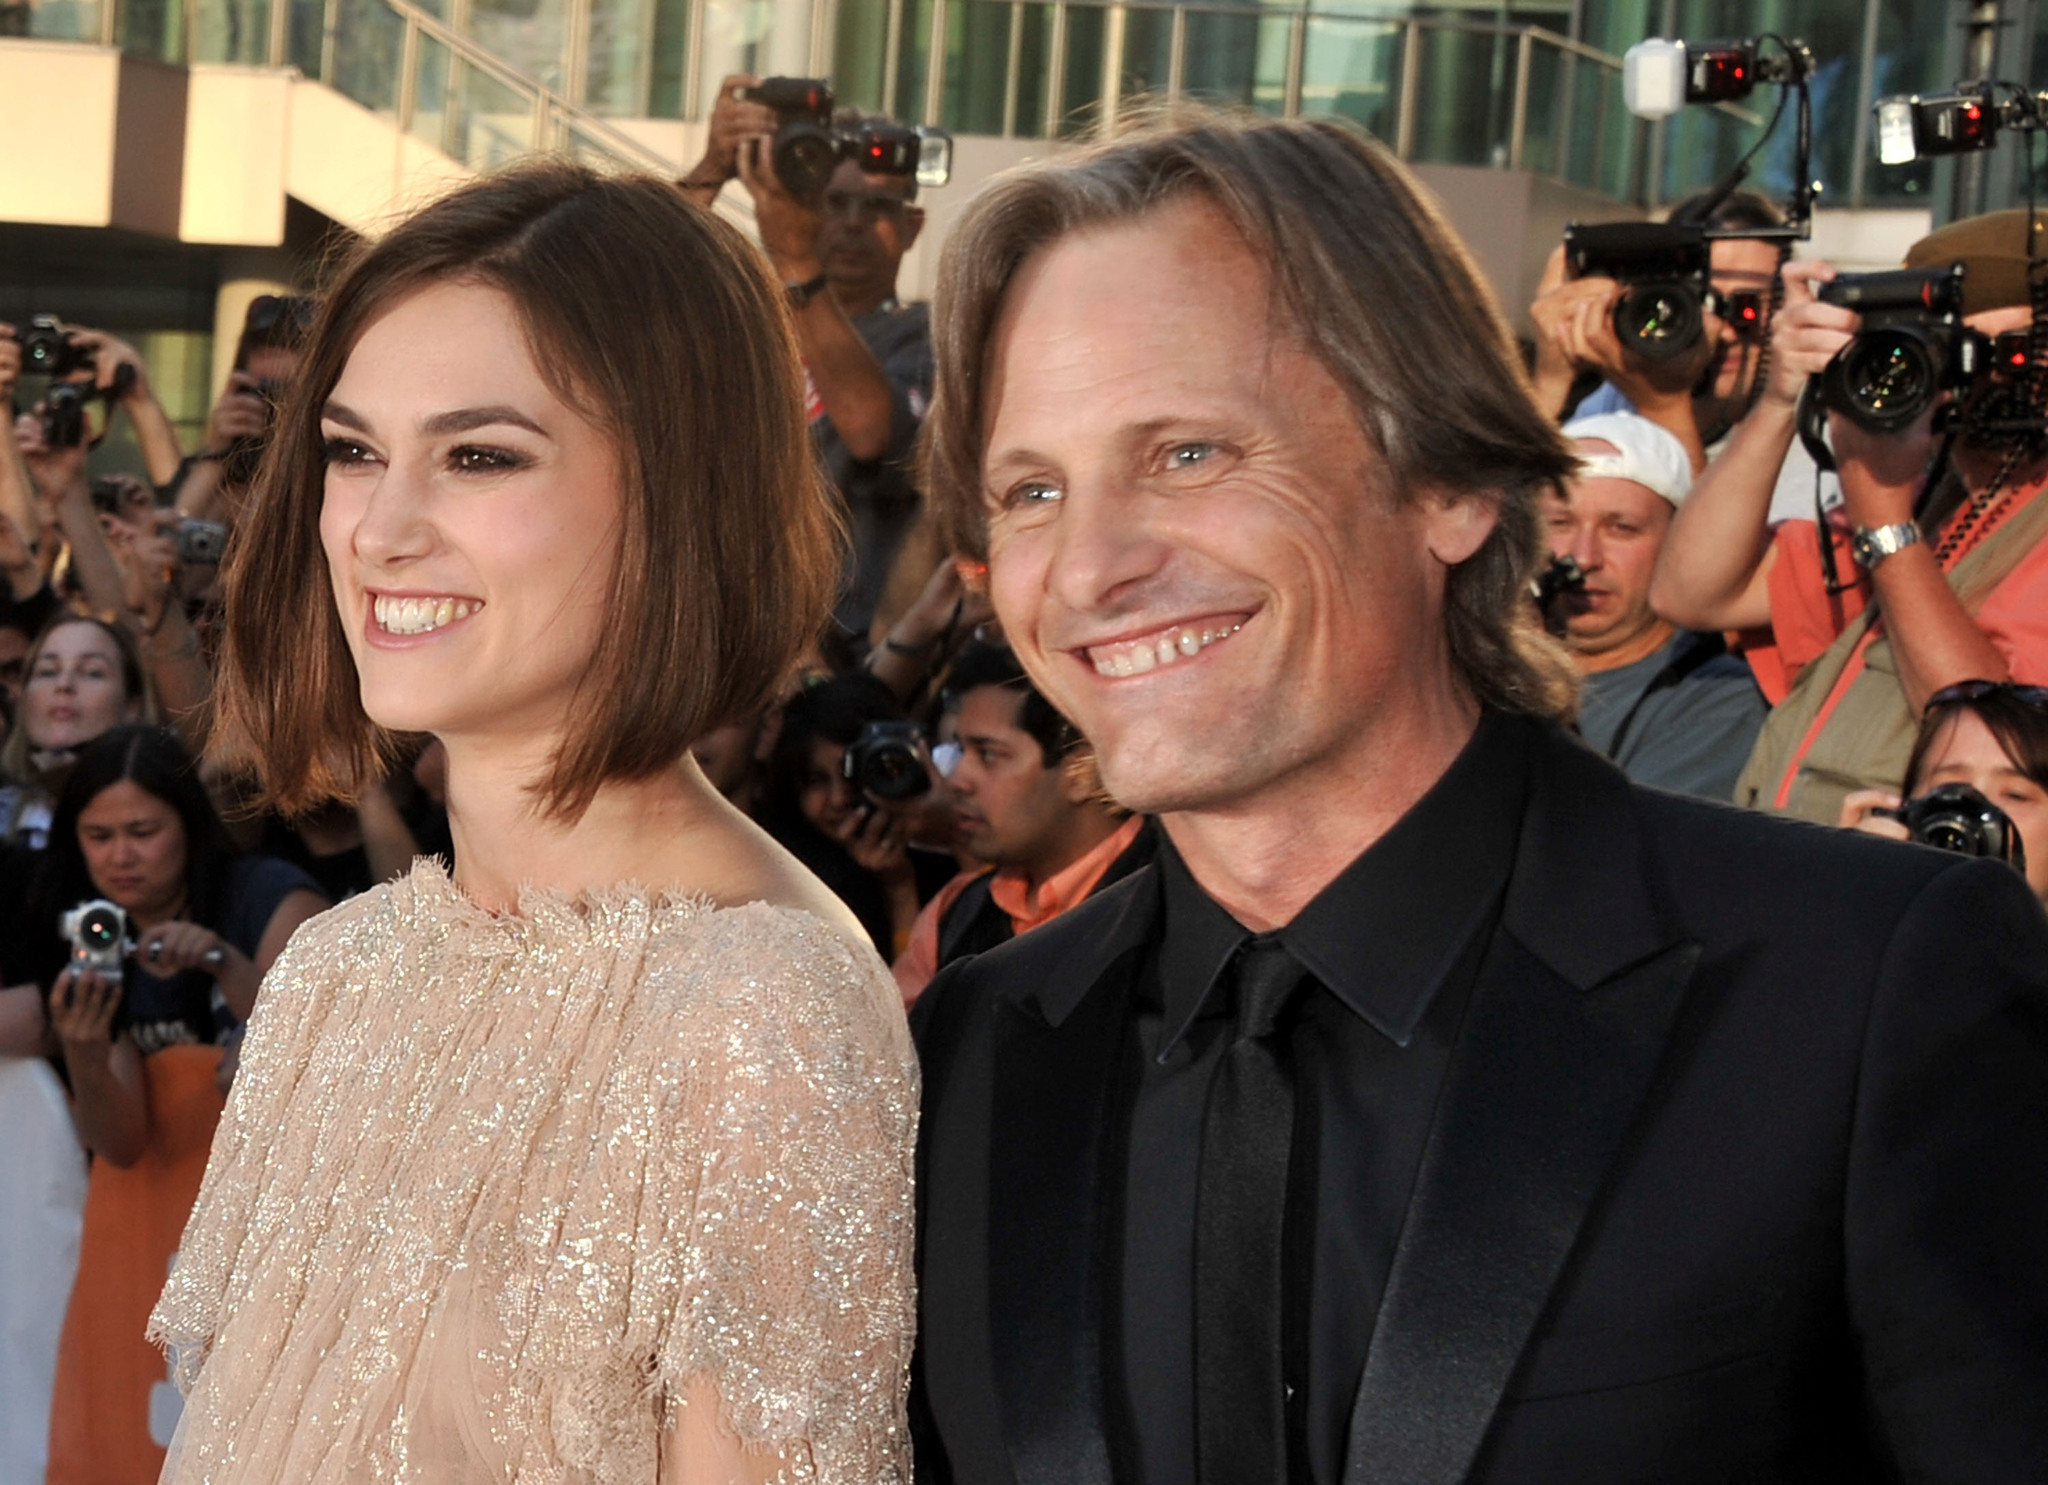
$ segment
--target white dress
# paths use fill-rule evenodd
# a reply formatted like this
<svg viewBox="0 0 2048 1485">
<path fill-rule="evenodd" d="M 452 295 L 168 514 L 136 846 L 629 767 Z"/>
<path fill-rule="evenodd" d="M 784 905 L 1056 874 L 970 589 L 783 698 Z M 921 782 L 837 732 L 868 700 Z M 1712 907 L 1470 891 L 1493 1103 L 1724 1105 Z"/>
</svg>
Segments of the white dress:
<svg viewBox="0 0 2048 1485">
<path fill-rule="evenodd" d="M 647 1484 L 685 1475 L 686 1406 L 744 1461 L 737 1478 L 874 1483 L 908 1480 L 904 1400 L 913 1326 L 911 1189 L 917 1074 L 893 981 L 879 959 L 806 912 L 760 904 L 724 909 L 621 890 L 581 899 L 528 893 L 516 915 L 492 915 L 471 904 L 434 862 L 350 902 L 304 926 L 266 978 L 200 1197 L 151 1331 L 169 1344 L 188 1403 L 164 1481 Z"/>
</svg>

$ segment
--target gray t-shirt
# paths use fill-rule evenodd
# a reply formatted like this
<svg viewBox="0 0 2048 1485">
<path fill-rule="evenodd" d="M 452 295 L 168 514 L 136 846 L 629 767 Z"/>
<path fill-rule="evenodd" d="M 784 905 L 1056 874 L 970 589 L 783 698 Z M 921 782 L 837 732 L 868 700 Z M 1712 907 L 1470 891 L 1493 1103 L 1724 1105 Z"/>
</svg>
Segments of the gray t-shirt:
<svg viewBox="0 0 2048 1485">
<path fill-rule="evenodd" d="M 892 300 L 852 322 L 892 385 L 892 418 L 889 446 L 881 458 L 863 462 L 853 457 L 812 391 L 812 431 L 826 472 L 846 504 L 851 534 L 850 563 L 835 610 L 836 621 L 851 635 L 865 637 L 897 553 L 918 515 L 920 504 L 911 465 L 919 428 L 930 401 L 934 376 L 928 304 L 904 305 Z"/>
<path fill-rule="evenodd" d="M 1744 662 L 1727 654 L 1718 636 L 1679 631 L 1662 649 L 1640 661 L 1585 677 L 1579 726 L 1583 738 L 1617 764 L 1636 783 L 1728 802 L 1769 708 Z"/>
</svg>

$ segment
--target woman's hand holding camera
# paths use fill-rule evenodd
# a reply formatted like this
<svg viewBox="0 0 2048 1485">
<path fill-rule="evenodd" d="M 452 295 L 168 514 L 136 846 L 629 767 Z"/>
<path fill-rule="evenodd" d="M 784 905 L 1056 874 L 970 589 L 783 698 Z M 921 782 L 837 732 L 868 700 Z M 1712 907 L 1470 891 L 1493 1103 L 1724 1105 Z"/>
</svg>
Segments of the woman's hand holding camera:
<svg viewBox="0 0 2048 1485">
<path fill-rule="evenodd" d="M 1896 811 L 1903 806 L 1902 796 L 1898 792 L 1882 789 L 1864 789 L 1850 792 L 1844 799 L 1838 821 L 1840 826 L 1900 841 L 1911 840 L 1907 826 L 1898 819 L 1879 811 Z"/>
<path fill-rule="evenodd" d="M 74 966 L 62 971 L 53 985 L 48 1008 L 52 1029 L 64 1045 L 67 1061 L 83 1051 L 104 1050 L 111 1042 L 113 1021 L 123 993 L 120 980 L 106 977 L 93 970 Z"/>
<path fill-rule="evenodd" d="M 166 976 L 187 970 L 200 970 L 218 979 L 232 972 L 237 960 L 245 967 L 249 962 L 218 935 L 198 924 L 169 920 L 141 933 L 136 953 L 137 960 L 151 975 Z"/>
<path fill-rule="evenodd" d="M 840 843 L 862 868 L 886 880 L 910 874 L 908 851 L 908 820 L 897 809 L 870 802 L 849 814 L 834 833 Z"/>
</svg>

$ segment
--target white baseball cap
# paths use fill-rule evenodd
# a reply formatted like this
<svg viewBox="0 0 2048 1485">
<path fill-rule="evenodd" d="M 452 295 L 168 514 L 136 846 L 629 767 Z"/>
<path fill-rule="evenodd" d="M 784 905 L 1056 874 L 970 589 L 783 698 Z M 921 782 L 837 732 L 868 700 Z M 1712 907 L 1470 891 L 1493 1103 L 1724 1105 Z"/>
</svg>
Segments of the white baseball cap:
<svg viewBox="0 0 2048 1485">
<path fill-rule="evenodd" d="M 1561 431 L 1572 440 L 1597 440 L 1611 445 L 1616 452 L 1580 451 L 1582 477 L 1626 479 L 1642 485 L 1677 507 L 1682 504 L 1690 490 L 1692 476 L 1691 461 L 1681 441 L 1667 429 L 1639 414 L 1618 412 L 1586 416 L 1569 422 Z"/>
</svg>

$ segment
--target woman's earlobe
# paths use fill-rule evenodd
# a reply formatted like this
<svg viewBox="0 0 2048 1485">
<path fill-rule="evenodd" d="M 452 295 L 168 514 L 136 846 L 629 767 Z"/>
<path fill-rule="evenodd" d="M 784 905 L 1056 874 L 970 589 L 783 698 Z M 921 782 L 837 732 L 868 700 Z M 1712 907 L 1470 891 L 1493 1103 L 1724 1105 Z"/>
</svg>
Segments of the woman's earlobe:
<svg viewBox="0 0 2048 1485">
<path fill-rule="evenodd" d="M 1482 548 L 1499 524 L 1499 509 L 1493 501 L 1475 494 L 1441 494 L 1433 492 L 1424 496 L 1425 543 L 1432 555 L 1447 567 L 1455 567 L 1470 559 Z"/>
</svg>

